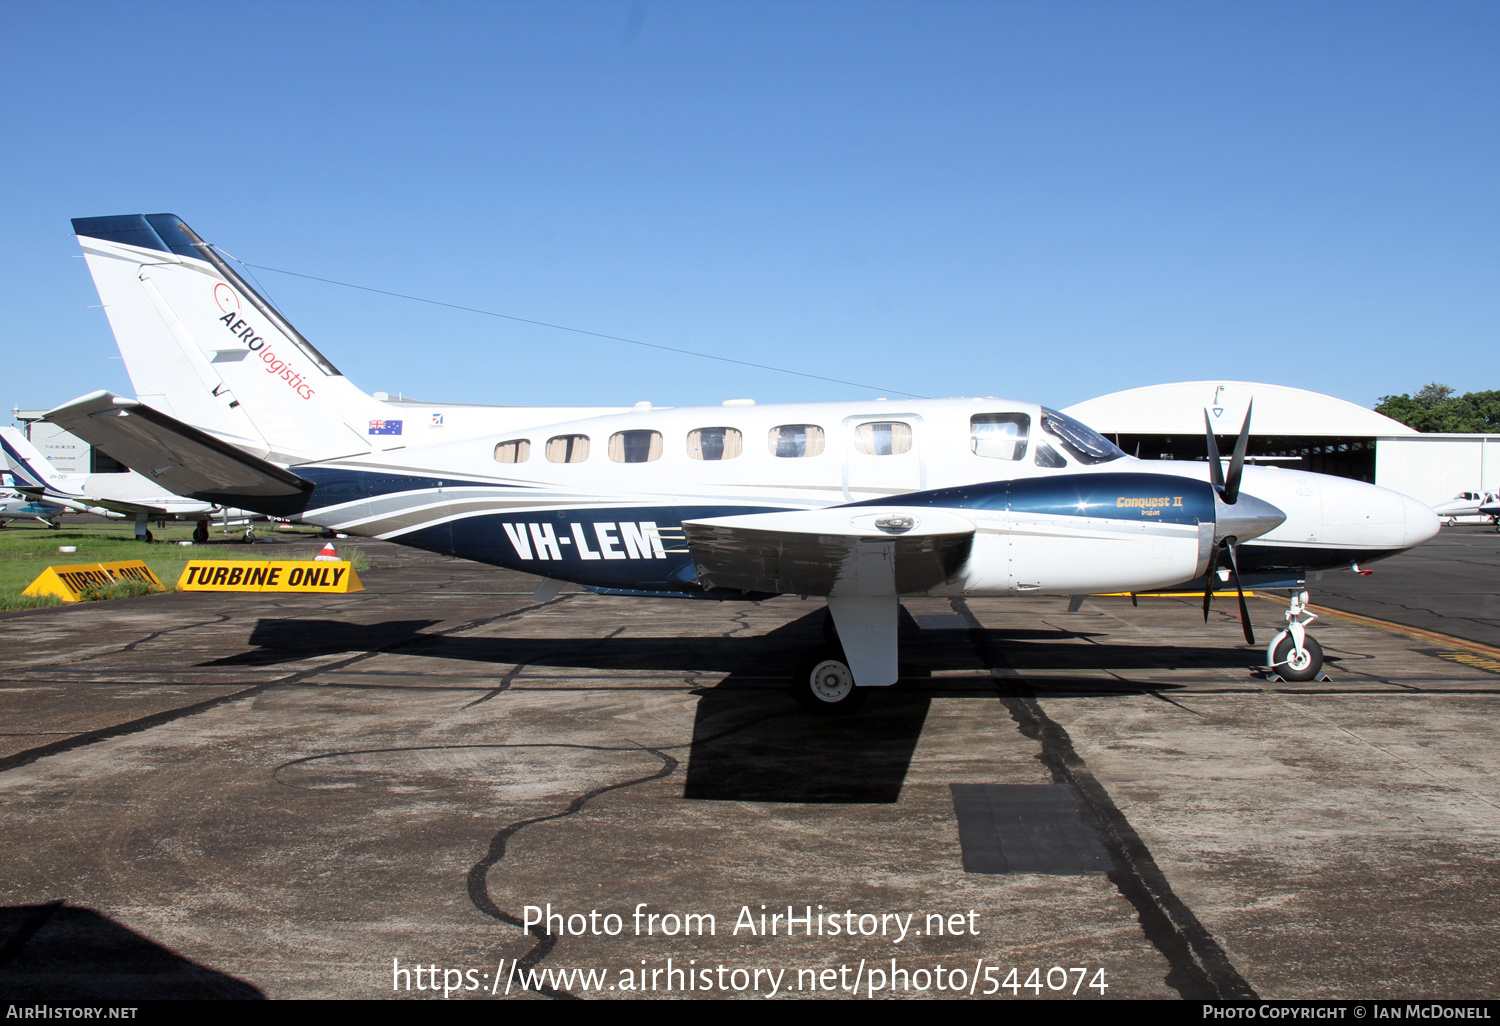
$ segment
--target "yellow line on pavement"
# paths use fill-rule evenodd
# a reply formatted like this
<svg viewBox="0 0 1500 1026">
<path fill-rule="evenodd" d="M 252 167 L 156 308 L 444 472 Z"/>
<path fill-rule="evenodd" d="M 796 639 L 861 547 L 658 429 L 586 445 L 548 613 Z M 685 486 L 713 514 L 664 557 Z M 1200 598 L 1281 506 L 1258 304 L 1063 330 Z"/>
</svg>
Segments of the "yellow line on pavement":
<svg viewBox="0 0 1500 1026">
<path fill-rule="evenodd" d="M 1495 658 L 1500 658 L 1500 648 L 1437 632 L 1322 606 L 1310 605 L 1307 608 L 1321 617 L 1334 618 L 1380 629 L 1393 633 Z M 1286 606 L 1288 601 L 1278 597 L 1262 594 L 1260 598 Z"/>
</svg>

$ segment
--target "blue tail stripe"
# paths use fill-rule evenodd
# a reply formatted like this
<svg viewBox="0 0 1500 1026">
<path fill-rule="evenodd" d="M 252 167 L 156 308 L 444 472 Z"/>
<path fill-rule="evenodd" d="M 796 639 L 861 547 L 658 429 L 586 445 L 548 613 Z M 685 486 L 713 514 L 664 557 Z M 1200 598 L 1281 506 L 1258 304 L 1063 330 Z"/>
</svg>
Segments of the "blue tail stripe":
<svg viewBox="0 0 1500 1026">
<path fill-rule="evenodd" d="M 11 474 L 23 485 L 27 487 L 45 487 L 46 483 L 24 457 L 20 455 L 4 437 L 0 435 L 0 445 L 9 460 L 12 467 Z"/>
<path fill-rule="evenodd" d="M 149 215 L 120 215 L 71 219 L 75 234 L 199 259 L 203 259 L 189 239 L 180 230 L 181 219 L 175 215 L 162 213 Z"/>
</svg>

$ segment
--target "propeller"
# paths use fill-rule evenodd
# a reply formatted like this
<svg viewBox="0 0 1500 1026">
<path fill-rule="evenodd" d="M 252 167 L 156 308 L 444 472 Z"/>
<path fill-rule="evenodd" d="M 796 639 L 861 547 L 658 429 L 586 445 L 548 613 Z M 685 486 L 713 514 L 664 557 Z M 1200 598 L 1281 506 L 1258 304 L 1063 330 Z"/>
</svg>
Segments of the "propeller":
<svg viewBox="0 0 1500 1026">
<path fill-rule="evenodd" d="M 1207 449 L 1210 467 L 1210 481 L 1224 505 L 1234 505 L 1238 499 L 1248 441 L 1253 400 L 1247 406 L 1246 416 L 1236 441 L 1227 473 L 1223 469 L 1212 424 L 1205 409 L 1205 424 L 1207 431 Z M 1247 643 L 1254 645 L 1255 641 L 1237 563 L 1237 538 L 1228 535 L 1220 541 L 1209 569 L 1203 604 L 1204 621 L 1207 622 L 1220 566 L 1227 554 L 1228 570 L 1237 590 L 1242 629 Z"/>
<path fill-rule="evenodd" d="M 1211 482 L 1225 504 L 1233 505 L 1237 501 L 1248 442 L 1253 400 L 1248 405 L 1245 419 L 1236 441 L 1227 475 L 1223 469 L 1214 431 L 1207 410 L 1204 411 Z"/>
</svg>

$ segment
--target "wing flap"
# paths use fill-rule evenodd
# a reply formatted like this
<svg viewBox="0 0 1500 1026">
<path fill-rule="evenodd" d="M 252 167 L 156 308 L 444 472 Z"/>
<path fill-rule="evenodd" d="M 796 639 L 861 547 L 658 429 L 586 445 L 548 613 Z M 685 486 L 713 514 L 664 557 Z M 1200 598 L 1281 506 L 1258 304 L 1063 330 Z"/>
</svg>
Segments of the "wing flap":
<svg viewBox="0 0 1500 1026">
<path fill-rule="evenodd" d="M 830 509 L 753 514 L 683 522 L 684 532 L 698 570 L 699 582 L 706 587 L 805 595 L 916 594 L 956 579 L 968 560 L 975 532 L 973 523 L 952 512 L 932 509 L 891 506 L 834 507 Z"/>
<path fill-rule="evenodd" d="M 313 489 L 312 482 L 139 402 L 101 390 L 49 411 L 44 418 L 103 450 L 127 466 L 176 494 L 276 498 L 305 495 Z"/>
</svg>

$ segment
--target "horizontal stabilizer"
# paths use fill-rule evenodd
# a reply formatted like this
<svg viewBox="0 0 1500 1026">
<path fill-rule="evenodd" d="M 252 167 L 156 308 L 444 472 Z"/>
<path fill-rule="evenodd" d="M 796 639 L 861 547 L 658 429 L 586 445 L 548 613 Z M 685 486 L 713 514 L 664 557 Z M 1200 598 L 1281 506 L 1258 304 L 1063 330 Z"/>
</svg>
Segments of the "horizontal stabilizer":
<svg viewBox="0 0 1500 1026">
<path fill-rule="evenodd" d="M 974 534 L 974 523 L 954 513 L 928 507 L 866 506 L 752 514 L 683 522 L 685 535 L 704 587 L 803 595 L 841 596 L 920 593 L 953 580 L 968 561 Z"/>
<path fill-rule="evenodd" d="M 304 496 L 312 491 L 313 483 L 274 464 L 258 458 L 144 404 L 101 390 L 50 411 L 43 419 L 110 453 L 114 458 L 175 494 L 197 497 L 231 497 L 247 500 L 234 504 L 253 510 L 268 504 L 253 502 L 257 498 L 279 499 Z"/>
</svg>

